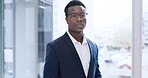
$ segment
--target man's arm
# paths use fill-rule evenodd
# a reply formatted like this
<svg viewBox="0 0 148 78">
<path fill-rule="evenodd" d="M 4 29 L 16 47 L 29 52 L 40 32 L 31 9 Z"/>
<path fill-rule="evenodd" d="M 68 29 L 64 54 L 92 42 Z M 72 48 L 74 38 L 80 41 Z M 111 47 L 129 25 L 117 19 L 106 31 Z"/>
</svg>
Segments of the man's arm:
<svg viewBox="0 0 148 78">
<path fill-rule="evenodd" d="M 101 73 L 99 69 L 98 58 L 98 48 L 96 44 L 97 51 L 97 55 L 96 59 L 97 63 L 96 69 L 95 78 L 102 78 L 102 77 Z"/>
<path fill-rule="evenodd" d="M 96 68 L 95 78 L 102 78 L 102 76 L 99 69 L 99 65 L 97 63 L 97 70 Z"/>
<path fill-rule="evenodd" d="M 59 66 L 57 56 L 54 49 L 56 48 L 54 48 L 52 43 L 48 43 L 46 49 L 46 54 L 45 63 L 44 67 L 43 78 L 60 78 L 59 75 Z"/>
</svg>

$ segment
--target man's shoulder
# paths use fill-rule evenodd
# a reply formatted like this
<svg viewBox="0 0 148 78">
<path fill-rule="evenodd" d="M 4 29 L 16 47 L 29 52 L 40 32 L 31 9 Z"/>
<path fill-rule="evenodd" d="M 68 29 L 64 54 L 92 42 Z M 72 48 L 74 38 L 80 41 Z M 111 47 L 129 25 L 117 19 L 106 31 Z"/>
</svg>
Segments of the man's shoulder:
<svg viewBox="0 0 148 78">
<path fill-rule="evenodd" d="M 87 38 L 86 38 L 88 43 L 95 44 L 97 44 L 91 40 Z"/>
<path fill-rule="evenodd" d="M 97 47 L 97 44 L 93 41 L 87 38 L 87 40 L 88 44 L 93 46 Z"/>
<path fill-rule="evenodd" d="M 67 37 L 67 33 L 65 33 L 65 34 L 51 41 L 50 43 L 54 44 L 58 44 L 64 41 L 64 39 L 68 38 Z"/>
</svg>

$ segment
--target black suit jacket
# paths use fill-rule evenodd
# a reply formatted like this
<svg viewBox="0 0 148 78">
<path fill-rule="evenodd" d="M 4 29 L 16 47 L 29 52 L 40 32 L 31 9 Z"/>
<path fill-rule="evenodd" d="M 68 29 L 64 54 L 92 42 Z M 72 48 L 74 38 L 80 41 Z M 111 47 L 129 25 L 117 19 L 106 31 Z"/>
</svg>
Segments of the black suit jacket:
<svg viewBox="0 0 148 78">
<path fill-rule="evenodd" d="M 96 45 L 88 39 L 87 40 L 90 50 L 90 64 L 88 74 L 88 76 L 86 77 L 84 71 L 78 54 L 70 38 L 66 32 L 64 35 L 57 39 L 47 44 L 46 55 L 45 63 L 44 68 L 44 72 L 43 77 L 45 78 L 102 78 L 99 70 L 98 59 L 98 49 Z"/>
</svg>

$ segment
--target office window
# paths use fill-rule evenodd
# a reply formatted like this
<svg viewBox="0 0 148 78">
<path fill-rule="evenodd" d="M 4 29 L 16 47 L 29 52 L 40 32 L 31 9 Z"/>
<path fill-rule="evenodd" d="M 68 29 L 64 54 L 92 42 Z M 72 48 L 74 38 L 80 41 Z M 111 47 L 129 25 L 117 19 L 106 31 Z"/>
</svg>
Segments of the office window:
<svg viewBox="0 0 148 78">
<path fill-rule="evenodd" d="M 37 78 L 35 77 L 43 78 L 43 67 L 45 55 L 45 51 L 47 43 L 52 40 L 52 26 L 52 0 L 48 1 L 44 0 L 19 0 L 4 0 L 4 6 L 5 4 L 4 11 L 4 29 L 3 27 L 4 33 L 3 31 L 4 39 L 4 56 L 4 78 Z M 13 1 L 17 3 L 14 4 Z"/>
<path fill-rule="evenodd" d="M 14 45 L 13 47 L 14 43 L 13 45 L 14 41 L 14 33 L 13 35 L 14 31 L 13 32 L 14 28 L 14 23 L 13 19 L 14 21 L 13 13 L 14 15 L 13 11 L 14 13 L 13 8 L 13 0 L 4 0 L 4 7 L 5 5 L 4 10 L 4 27 L 3 31 L 4 35 L 4 51 L 3 49 L 4 53 L 4 78 L 13 78 L 14 76 L 14 71 L 13 73 L 14 67 L 13 69 L 14 65 L 13 67 L 14 63 L 13 55 L 14 51 Z"/>
<path fill-rule="evenodd" d="M 4 62 L 0 63 L 0 64 L 4 64 L 4 72 L 0 72 L 0 75 L 4 73 L 4 78 L 34 78 L 38 77 L 42 78 L 43 68 L 44 63 L 45 53 L 46 44 L 53 39 L 57 38 L 64 33 L 67 27 L 63 10 L 64 10 L 65 5 L 71 0 L 16 0 L 4 0 L 4 27 L 0 26 L 0 29 L 3 29 L 4 40 L 2 41 L 4 44 L 3 49 L 4 55 L 0 55 L 0 56 L 4 56 Z M 132 27 L 131 26 L 132 14 L 131 16 L 132 6 L 132 0 L 110 0 L 112 1 L 105 0 L 101 1 L 95 0 L 91 1 L 87 0 L 82 0 L 86 5 L 88 12 L 88 17 L 87 26 L 85 30 L 86 36 L 92 40 L 96 42 L 99 48 L 99 62 L 101 71 L 104 78 L 131 78 L 131 68 L 132 70 L 131 63 L 132 52 L 131 39 L 132 39 L 131 34 Z M 147 35 L 148 27 L 147 28 L 148 22 L 148 10 L 147 6 L 148 0 L 143 0 L 143 14 L 142 23 L 143 21 L 142 30 L 142 37 L 143 41 L 142 46 L 143 50 L 142 55 L 142 78 L 146 78 L 148 72 L 147 56 L 148 48 L 147 50 L 148 44 L 148 39 Z M 12 2 L 16 2 L 15 7 L 14 11 L 14 3 Z M 29 64 L 26 69 L 25 64 Z M 109 72 L 114 72 L 114 74 L 107 73 Z M 24 62 L 20 61 L 22 58 Z M 24 68 L 20 67 L 21 64 Z M 2 21 L 2 18 L 0 18 L 0 21 Z M 33 62 L 31 61 L 33 58 Z M 19 15 L 22 14 L 23 16 Z M 17 29 L 17 34 L 16 32 Z M 33 41 L 36 40 L 38 41 Z"/>
<path fill-rule="evenodd" d="M 99 48 L 99 59 L 100 69 L 104 78 L 131 78 L 131 70 L 132 66 L 131 62 L 132 58 L 132 0 L 102 0 L 104 1 L 96 0 L 91 1 L 87 0 L 80 0 L 86 5 L 88 14 L 87 19 L 87 25 L 85 30 L 84 28 L 85 35 L 92 40 L 97 43 L 97 44 Z M 53 6 L 54 16 L 53 21 L 55 21 L 53 24 L 53 35 L 59 36 L 63 34 L 65 29 L 67 28 L 67 24 L 63 23 L 67 21 L 64 20 L 64 13 L 60 13 L 64 10 L 64 7 L 66 6 L 62 5 L 68 3 L 68 0 L 64 0 L 64 1 L 60 3 L 52 2 L 56 5 Z M 63 30 L 61 30 L 61 27 L 63 27 Z M 114 72 L 115 73 L 110 73 L 110 72 Z"/>
<path fill-rule="evenodd" d="M 44 63 L 46 52 L 46 47 L 47 43 L 49 43 L 53 38 L 53 15 L 52 17 L 53 7 L 52 0 L 49 1 L 51 2 L 45 1 L 40 0 L 39 3 L 38 14 L 39 12 L 38 19 L 38 59 L 39 57 L 38 61 L 40 66 L 40 72 L 39 70 L 40 76 L 41 78 L 44 76 L 42 76 L 43 74 L 43 69 Z"/>
<path fill-rule="evenodd" d="M 52 39 L 52 29 L 53 31 L 52 22 L 52 3 L 48 4 L 47 3 L 43 3 L 41 0 L 40 3 L 38 4 L 40 4 L 38 9 L 39 13 L 38 28 L 38 37 L 39 49 L 38 47 L 39 55 L 39 60 L 40 62 L 44 62 L 44 57 L 46 49 L 46 47 L 47 43 L 51 41 Z"/>
<path fill-rule="evenodd" d="M 143 24 L 142 28 L 143 26 L 142 30 L 143 28 L 142 33 L 143 31 L 142 36 L 142 41 L 143 39 L 142 43 L 143 41 L 142 46 L 143 44 L 142 49 L 143 47 L 142 54 L 142 78 L 147 78 L 148 76 L 147 72 L 148 74 L 148 61 L 147 63 L 148 56 L 147 58 L 148 54 L 148 0 L 143 0 L 143 13 L 142 11 L 143 17 L 142 16 L 143 21 L 142 19 L 143 23 Z"/>
<path fill-rule="evenodd" d="M 102 1 L 94 0 L 94 31 L 94 36 L 93 38 L 97 43 L 100 48 L 99 53 L 99 58 L 100 68 L 102 72 L 103 78 L 131 78 L 131 73 L 132 63 L 131 65 L 132 59 L 132 0 L 106 0 Z M 110 72 L 115 72 L 113 73 L 108 73 Z"/>
</svg>

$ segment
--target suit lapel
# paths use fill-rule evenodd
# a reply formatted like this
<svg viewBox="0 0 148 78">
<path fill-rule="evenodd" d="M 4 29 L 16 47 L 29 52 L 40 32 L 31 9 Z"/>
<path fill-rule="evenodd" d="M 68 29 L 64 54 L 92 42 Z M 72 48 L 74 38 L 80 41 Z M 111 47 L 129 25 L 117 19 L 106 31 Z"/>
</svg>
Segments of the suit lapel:
<svg viewBox="0 0 148 78">
<path fill-rule="evenodd" d="M 74 57 L 74 59 L 77 63 L 78 67 L 80 67 L 80 69 L 84 75 L 85 75 L 81 61 L 79 56 L 70 38 L 66 32 L 64 35 L 64 38 L 65 36 L 64 40 L 69 51 Z"/>
<path fill-rule="evenodd" d="M 94 66 L 93 66 L 95 59 L 94 55 L 95 57 L 94 52 L 94 48 L 95 48 L 89 40 L 87 38 L 88 46 L 89 44 L 90 54 L 90 58 L 91 56 L 90 60 L 90 64 L 88 73 L 87 78 L 92 78 L 93 76 L 92 77 L 93 73 L 92 75 L 93 72 L 94 67 L 93 69 Z"/>
</svg>

